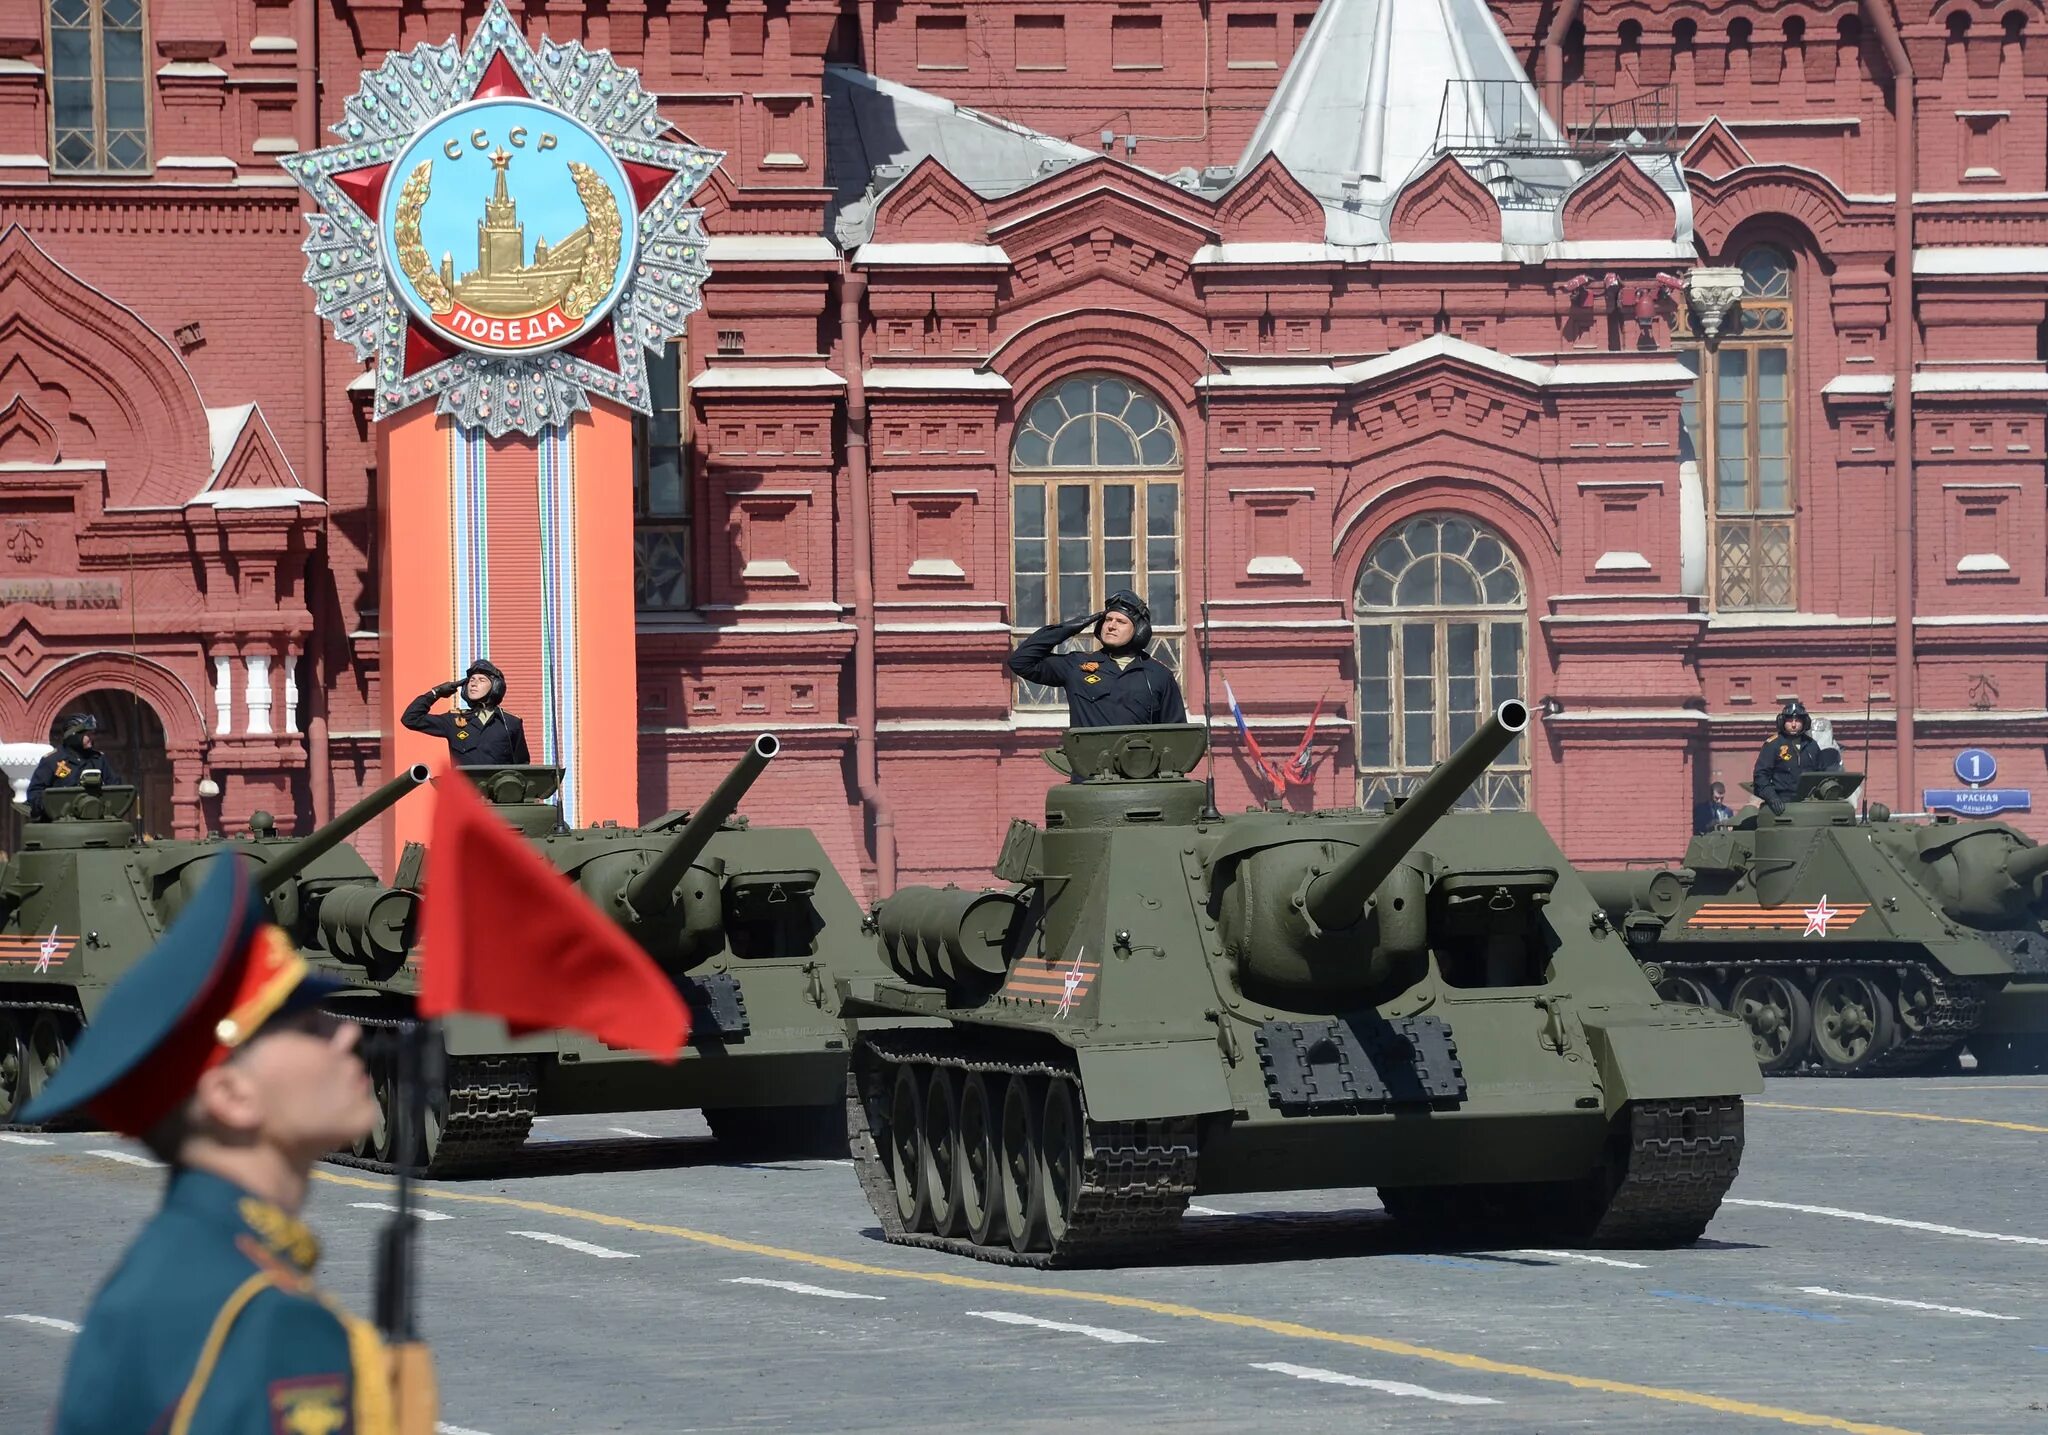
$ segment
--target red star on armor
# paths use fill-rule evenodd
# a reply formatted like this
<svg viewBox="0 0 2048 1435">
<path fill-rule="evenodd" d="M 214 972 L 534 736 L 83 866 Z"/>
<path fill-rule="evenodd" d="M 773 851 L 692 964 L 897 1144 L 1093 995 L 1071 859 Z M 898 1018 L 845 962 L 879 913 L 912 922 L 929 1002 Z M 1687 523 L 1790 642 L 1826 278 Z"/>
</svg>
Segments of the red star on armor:
<svg viewBox="0 0 2048 1435">
<path fill-rule="evenodd" d="M 1803 909 L 1807 924 L 1802 935 L 1828 935 L 1828 925 L 1832 918 L 1839 915 L 1839 910 L 1828 905 L 1827 897 L 1824 893 L 1816 905 Z"/>
</svg>

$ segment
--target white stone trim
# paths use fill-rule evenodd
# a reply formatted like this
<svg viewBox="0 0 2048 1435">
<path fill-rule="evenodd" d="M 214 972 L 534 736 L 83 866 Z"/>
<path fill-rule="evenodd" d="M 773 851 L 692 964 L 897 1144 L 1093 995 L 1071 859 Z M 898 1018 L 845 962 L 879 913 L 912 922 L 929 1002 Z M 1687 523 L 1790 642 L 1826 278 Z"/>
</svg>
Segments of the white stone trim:
<svg viewBox="0 0 2048 1435">
<path fill-rule="evenodd" d="M 1012 386 L 1001 374 L 974 368 L 927 368 L 908 366 L 882 366 L 864 370 L 862 375 L 863 387 L 872 390 L 931 390 L 1010 393 Z"/>
<path fill-rule="evenodd" d="M 940 578 L 957 579 L 966 577 L 964 570 L 958 562 L 949 558 L 919 558 L 911 562 L 906 575 L 912 578 Z"/>
<path fill-rule="evenodd" d="M 1620 385 L 1643 383 L 1690 384 L 1696 376 L 1673 359 L 1539 362 L 1501 353 L 1448 335 L 1436 334 L 1388 353 L 1341 366 L 1323 365 L 1254 366 L 1197 379 L 1197 388 L 1216 389 L 1365 384 L 1441 358 L 1453 359 L 1533 387 Z"/>
<path fill-rule="evenodd" d="M 839 248 L 828 238 L 820 235 L 719 234 L 709 237 L 705 249 L 706 260 L 714 266 L 730 262 L 833 262 L 839 258 Z"/>
<path fill-rule="evenodd" d="M 271 718 L 272 698 L 269 683 L 271 658 L 268 654 L 252 653 L 244 656 L 244 664 L 247 678 L 244 693 L 247 716 L 246 732 L 251 735 L 272 733 Z"/>
<path fill-rule="evenodd" d="M 2048 274 L 2048 246 L 1996 245 L 1992 246 L 1948 246 L 1919 248 L 1914 251 L 1913 270 L 1914 276 L 1971 276 Z"/>
<path fill-rule="evenodd" d="M 1596 561 L 1594 567 L 1596 572 L 1650 571 L 1653 565 L 1644 555 L 1633 551 L 1614 550 L 1603 553 Z"/>
<path fill-rule="evenodd" d="M 232 681 L 230 659 L 223 655 L 211 658 L 214 670 L 214 686 L 213 695 L 216 711 L 214 732 L 217 737 L 231 734 L 232 716 Z"/>
<path fill-rule="evenodd" d="M 1246 567 L 1246 576 L 1259 577 L 1302 577 L 1305 571 L 1297 559 L 1287 556 L 1256 556 L 1251 558 Z"/>
<path fill-rule="evenodd" d="M 1978 369 L 1936 370 L 1915 372 L 1911 389 L 1915 394 L 2018 393 L 2048 393 L 2048 373 L 2024 370 Z M 1828 398 L 1890 396 L 1895 388 L 1895 375 L 1887 373 L 1840 374 L 1823 386 L 1822 393 Z"/>
<path fill-rule="evenodd" d="M 1010 266 L 1012 260 L 1002 246 L 957 242 L 880 242 L 870 241 L 859 246 L 854 252 L 851 262 L 860 267 Z"/>
<path fill-rule="evenodd" d="M 845 379 L 829 368 L 821 366 L 712 365 L 686 383 L 691 390 L 771 390 L 793 388 L 843 388 Z"/>
</svg>

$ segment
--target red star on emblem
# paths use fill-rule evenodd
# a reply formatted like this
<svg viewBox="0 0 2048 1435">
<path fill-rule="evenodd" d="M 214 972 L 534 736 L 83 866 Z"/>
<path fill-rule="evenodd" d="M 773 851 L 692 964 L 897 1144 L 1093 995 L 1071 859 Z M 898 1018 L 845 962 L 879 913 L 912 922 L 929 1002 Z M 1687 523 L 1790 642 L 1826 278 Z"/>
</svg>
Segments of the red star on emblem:
<svg viewBox="0 0 2048 1435">
<path fill-rule="evenodd" d="M 1816 905 L 1802 910 L 1808 924 L 1802 935 L 1828 935 L 1828 924 L 1833 917 L 1839 914 L 1839 910 L 1829 906 L 1824 893 Z"/>
<path fill-rule="evenodd" d="M 332 183 L 373 221 L 377 218 L 391 169 L 389 161 L 332 174 Z M 411 376 L 457 355 L 459 350 L 407 316 L 403 373 Z M 470 96 L 470 101 L 503 97 L 531 98 L 531 92 L 503 52 L 493 57 Z M 608 318 L 562 352 L 616 373 L 619 363 L 614 322 Z M 643 211 L 677 175 L 677 169 L 616 157 L 630 185 L 637 206 Z"/>
</svg>

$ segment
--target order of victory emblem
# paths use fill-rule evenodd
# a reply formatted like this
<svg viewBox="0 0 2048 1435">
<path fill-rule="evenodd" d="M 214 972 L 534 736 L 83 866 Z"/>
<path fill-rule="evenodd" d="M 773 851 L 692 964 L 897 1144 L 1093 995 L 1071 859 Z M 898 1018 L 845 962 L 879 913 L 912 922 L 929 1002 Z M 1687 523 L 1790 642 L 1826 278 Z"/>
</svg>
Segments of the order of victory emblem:
<svg viewBox="0 0 2048 1435">
<path fill-rule="evenodd" d="M 723 156 L 676 140 L 635 74 L 602 52 L 545 40 L 534 52 L 500 0 L 494 0 L 469 44 L 426 45 L 392 57 L 365 78 L 334 131 L 345 143 L 285 159 L 285 167 L 321 204 L 304 246 L 317 311 L 362 359 L 373 359 L 377 418 L 430 399 L 466 429 L 533 435 L 585 408 L 593 392 L 645 414 L 651 405 L 645 357 L 679 337 L 709 275 L 701 213 L 686 202 Z"/>
</svg>

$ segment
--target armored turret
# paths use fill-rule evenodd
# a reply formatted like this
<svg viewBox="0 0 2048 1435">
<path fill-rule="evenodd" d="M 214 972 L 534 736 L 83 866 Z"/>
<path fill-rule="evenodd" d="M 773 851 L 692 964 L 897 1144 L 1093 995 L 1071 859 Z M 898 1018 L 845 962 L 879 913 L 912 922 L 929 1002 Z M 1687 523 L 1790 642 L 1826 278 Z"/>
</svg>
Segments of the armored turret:
<svg viewBox="0 0 2048 1435">
<path fill-rule="evenodd" d="M 1741 1148 L 1740 1095 L 1761 1087 L 1740 1026 L 1724 1017 L 1661 1002 L 1540 824 L 1526 814 L 1461 811 L 1476 778 L 1523 734 L 1527 709 L 1510 701 L 1402 800 L 1381 811 L 1215 813 L 1195 770 L 1207 735 L 1191 725 L 1084 729 L 1065 734 L 1061 764 L 1073 777 L 1048 791 L 1044 824 L 1013 821 L 993 869 L 1001 887 L 907 887 L 879 905 L 869 923 L 894 976 L 842 982 L 849 1016 L 937 1019 L 936 1031 L 859 1027 L 849 1112 L 857 1174 L 888 1239 L 1023 1265 L 1117 1262 L 1174 1229 L 1191 1195 L 1370 1184 L 1402 1221 L 1503 1232 L 1529 1242 L 1685 1243 L 1700 1234 L 1734 1175 Z"/>
</svg>

